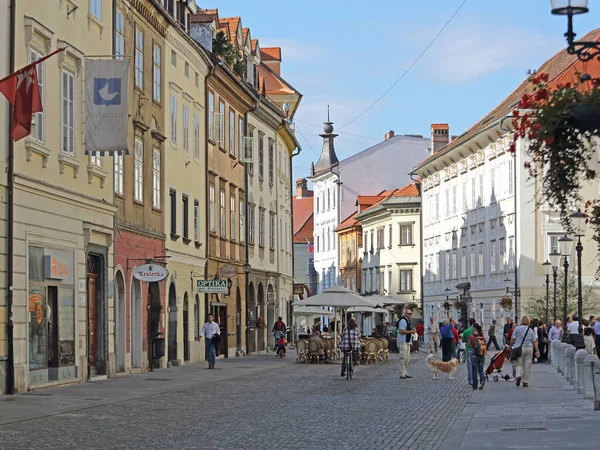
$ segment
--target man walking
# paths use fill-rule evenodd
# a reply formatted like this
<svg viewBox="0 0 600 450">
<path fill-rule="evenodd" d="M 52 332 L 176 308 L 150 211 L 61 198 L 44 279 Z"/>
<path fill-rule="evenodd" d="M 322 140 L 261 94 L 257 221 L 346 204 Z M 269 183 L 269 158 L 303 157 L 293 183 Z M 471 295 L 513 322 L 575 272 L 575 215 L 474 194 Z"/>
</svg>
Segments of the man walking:
<svg viewBox="0 0 600 450">
<path fill-rule="evenodd" d="M 410 309 L 406 309 L 403 317 L 398 321 L 398 331 L 397 344 L 399 352 L 399 378 L 401 379 L 414 378 L 408 374 L 407 370 L 410 359 L 410 354 L 412 335 L 416 333 L 416 330 L 412 329 L 412 327 L 410 319 L 412 315 L 412 311 Z"/>
<path fill-rule="evenodd" d="M 436 354 L 439 347 L 439 332 L 440 334 L 439 326 L 435 322 L 433 315 L 430 319 L 430 323 L 428 327 L 428 331 L 427 332 L 429 340 L 430 352 Z"/>
<path fill-rule="evenodd" d="M 511 329 L 512 327 L 512 320 L 510 317 L 506 319 L 508 320 L 504 326 L 503 331 L 504 344 L 506 345 L 510 343 L 509 342 L 507 339 L 508 333 Z"/>
<path fill-rule="evenodd" d="M 220 341 L 220 329 L 218 324 L 212 320 L 214 319 L 212 314 L 208 314 L 208 320 L 203 326 L 200 332 L 199 341 L 204 337 L 206 338 L 205 345 L 206 352 L 209 365 L 208 369 L 214 369 L 216 361 L 216 346 Z"/>
<path fill-rule="evenodd" d="M 281 316 L 280 316 L 273 326 L 272 331 L 274 339 L 274 346 L 276 351 L 277 349 L 278 341 L 282 332 L 284 335 L 286 331 L 286 327 L 284 322 L 283 321 Z"/>
<path fill-rule="evenodd" d="M 466 361 L 468 376 L 468 381 L 469 385 L 473 385 L 473 379 L 472 356 L 472 347 L 470 341 L 470 337 L 473 333 L 473 325 L 477 322 L 473 317 L 468 320 L 469 327 L 463 332 L 462 336 L 465 343 L 465 351 Z"/>
<path fill-rule="evenodd" d="M 487 346 L 488 350 L 490 348 L 490 344 L 493 343 L 495 347 L 496 350 L 500 350 L 497 340 L 495 336 L 495 329 L 497 324 L 497 320 L 493 320 L 492 324 L 489 329 L 488 332 L 488 339 Z"/>
</svg>

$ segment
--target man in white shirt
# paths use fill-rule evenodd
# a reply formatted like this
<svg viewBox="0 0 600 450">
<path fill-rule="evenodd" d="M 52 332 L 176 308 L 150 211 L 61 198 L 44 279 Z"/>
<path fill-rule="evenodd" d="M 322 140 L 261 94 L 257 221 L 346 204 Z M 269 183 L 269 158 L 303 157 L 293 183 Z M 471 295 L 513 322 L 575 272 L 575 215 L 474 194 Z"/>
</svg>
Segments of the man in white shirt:
<svg viewBox="0 0 600 450">
<path fill-rule="evenodd" d="M 220 329 L 218 324 L 212 320 L 214 319 L 212 314 L 208 314 L 208 320 L 203 326 L 200 332 L 199 341 L 204 337 L 206 338 L 205 344 L 206 352 L 208 356 L 209 369 L 214 369 L 216 360 L 216 352 L 215 345 L 219 345 L 217 343 L 213 344 L 213 336 L 218 335 L 220 340 Z"/>
</svg>

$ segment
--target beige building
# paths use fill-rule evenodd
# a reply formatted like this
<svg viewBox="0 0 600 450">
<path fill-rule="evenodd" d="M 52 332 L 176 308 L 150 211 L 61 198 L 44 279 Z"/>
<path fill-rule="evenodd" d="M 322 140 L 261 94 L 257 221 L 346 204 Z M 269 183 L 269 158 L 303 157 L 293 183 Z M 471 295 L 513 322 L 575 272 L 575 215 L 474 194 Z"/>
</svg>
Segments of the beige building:
<svg viewBox="0 0 600 450">
<path fill-rule="evenodd" d="M 14 384 L 16 392 L 47 386 L 104 377 L 114 372 L 114 339 L 112 291 L 113 277 L 113 232 L 114 208 L 112 158 L 86 155 L 83 128 L 83 71 L 85 55 L 112 55 L 112 8 L 110 2 L 86 2 L 32 0 L 16 2 L 15 47 L 10 49 L 7 42 L 6 26 L 2 26 L 2 52 L 5 56 L 14 50 L 15 68 L 7 68 L 4 59 L 0 62 L 0 77 L 60 48 L 67 49 L 38 66 L 38 80 L 44 111 L 35 115 L 31 136 L 14 144 L 14 254 L 13 258 Z M 6 318 L 6 277 L 2 276 L 0 327 L 4 333 Z M 7 1 L 2 1 L 0 17 L 8 22 Z M 0 118 L 6 119 L 7 102 L 2 98 L 0 102 Z M 0 358 L 7 356 L 7 344 L 3 339 L 0 343 Z M 4 126 L 0 134 L 5 144 L 10 138 Z M 7 271 L 7 259 L 2 256 L 2 272 Z M 0 380 L 8 372 L 0 369 Z M 7 146 L 1 144 L 2 151 L 6 152 Z"/>
<path fill-rule="evenodd" d="M 204 294 L 196 293 L 196 279 L 204 278 L 206 262 L 206 198 L 207 194 L 206 137 L 206 79 L 212 66 L 205 51 L 189 35 L 188 30 L 177 24 L 171 24 L 167 30 L 166 43 L 165 83 L 167 87 L 166 128 L 165 183 L 168 194 L 165 218 L 167 265 L 170 275 L 168 282 L 169 308 L 169 326 L 167 330 L 167 338 L 171 351 L 175 342 L 175 355 L 168 355 L 172 363 L 204 361 L 204 342 L 196 342 L 205 319 Z M 183 10 L 187 16 L 197 11 L 193 3 Z M 188 24 L 186 17 L 180 17 L 180 23 Z"/>
</svg>

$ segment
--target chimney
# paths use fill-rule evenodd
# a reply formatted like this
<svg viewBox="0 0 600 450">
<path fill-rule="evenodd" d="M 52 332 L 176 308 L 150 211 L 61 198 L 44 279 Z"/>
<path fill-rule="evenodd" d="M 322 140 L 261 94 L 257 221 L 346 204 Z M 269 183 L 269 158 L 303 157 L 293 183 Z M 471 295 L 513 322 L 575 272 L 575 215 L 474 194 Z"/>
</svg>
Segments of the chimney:
<svg viewBox="0 0 600 450">
<path fill-rule="evenodd" d="M 308 189 L 307 188 L 307 179 L 305 178 L 301 178 L 297 180 L 296 181 L 296 198 L 299 199 L 306 197 Z"/>
<path fill-rule="evenodd" d="M 432 155 L 437 152 L 442 148 L 449 143 L 449 128 L 448 124 L 431 124 L 431 146 L 430 150 Z"/>
<path fill-rule="evenodd" d="M 394 137 L 395 135 L 395 133 L 392 129 L 385 134 L 384 139 L 384 140 L 388 141 L 387 140 Z"/>
</svg>

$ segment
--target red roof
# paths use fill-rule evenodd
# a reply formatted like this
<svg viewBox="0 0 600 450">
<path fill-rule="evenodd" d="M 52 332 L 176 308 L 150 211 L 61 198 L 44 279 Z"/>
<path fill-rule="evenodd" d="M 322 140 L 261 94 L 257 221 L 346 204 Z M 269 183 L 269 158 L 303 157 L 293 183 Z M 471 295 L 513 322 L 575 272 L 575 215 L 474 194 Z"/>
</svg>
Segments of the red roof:
<svg viewBox="0 0 600 450">
<path fill-rule="evenodd" d="M 266 61 L 273 60 L 281 61 L 281 48 L 279 47 L 268 47 L 264 48 L 261 48 L 261 58 Z"/>
<path fill-rule="evenodd" d="M 293 196 L 293 224 L 294 242 L 304 242 L 308 239 L 309 242 L 313 242 L 313 235 L 314 225 L 313 216 L 314 198 L 310 196 L 299 198 Z"/>
<path fill-rule="evenodd" d="M 255 53 L 256 51 L 257 46 L 258 42 L 258 39 L 253 39 L 251 40 L 252 48 L 252 52 Z"/>
<path fill-rule="evenodd" d="M 449 125 L 447 124 L 432 124 L 431 127 L 432 130 L 449 130 Z"/>
<path fill-rule="evenodd" d="M 355 211 L 355 212 L 343 221 L 334 231 L 342 231 L 342 230 L 350 228 L 357 224 L 360 225 L 355 219 L 359 211 Z"/>
<path fill-rule="evenodd" d="M 219 27 L 228 27 L 229 31 L 230 41 L 233 45 L 237 40 L 237 33 L 238 29 L 241 19 L 240 17 L 229 17 L 227 18 L 220 18 L 219 23 Z"/>
<path fill-rule="evenodd" d="M 494 122 L 499 120 L 511 114 L 524 93 L 531 92 L 534 87 L 528 77 L 507 97 L 498 105 L 462 135 L 452 141 L 440 150 L 423 161 L 417 164 L 416 168 L 420 168 L 429 161 L 456 148 L 472 138 Z M 595 60 L 586 63 L 582 63 L 576 56 L 568 54 L 565 48 L 542 65 L 537 72 L 544 73 L 549 75 L 551 85 L 571 80 L 575 72 L 587 73 L 594 77 L 600 77 L 600 63 Z M 583 41 L 598 41 L 600 37 L 600 29 L 595 29 L 580 39 Z"/>
<path fill-rule="evenodd" d="M 243 43 L 246 44 L 247 38 L 249 32 L 249 28 L 243 28 Z"/>
<path fill-rule="evenodd" d="M 402 188 L 397 190 L 393 193 L 393 197 L 414 196 L 418 196 L 420 195 L 418 187 L 416 182 L 407 185 Z"/>
<path fill-rule="evenodd" d="M 218 9 L 199 9 L 197 13 L 191 16 L 191 23 L 204 23 L 211 22 L 214 20 L 218 20 Z"/>
</svg>

